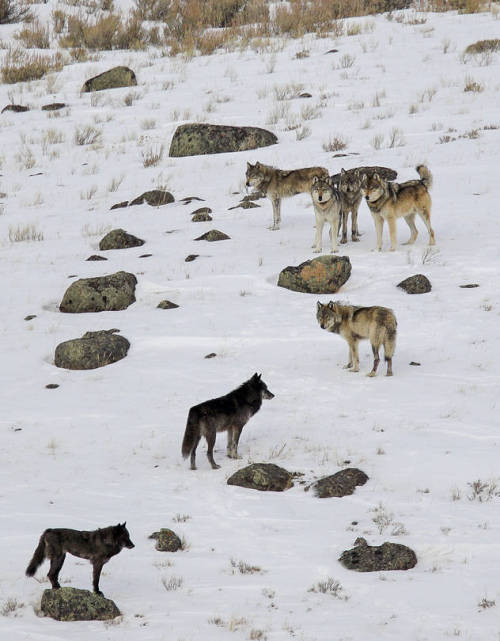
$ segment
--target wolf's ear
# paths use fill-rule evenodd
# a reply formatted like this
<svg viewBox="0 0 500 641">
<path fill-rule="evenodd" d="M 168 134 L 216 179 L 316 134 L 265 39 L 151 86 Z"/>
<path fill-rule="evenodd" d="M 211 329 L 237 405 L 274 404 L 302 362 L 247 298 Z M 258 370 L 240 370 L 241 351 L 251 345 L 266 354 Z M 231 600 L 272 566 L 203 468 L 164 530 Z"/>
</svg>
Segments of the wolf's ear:
<svg viewBox="0 0 500 641">
<path fill-rule="evenodd" d="M 341 168 L 341 176 L 345 176 L 347 172 L 343 169 L 345 168 Z"/>
<path fill-rule="evenodd" d="M 374 173 L 373 178 L 374 181 L 380 183 L 380 178 L 378 174 L 379 173 Z"/>
<path fill-rule="evenodd" d="M 329 309 L 334 310 L 335 305 L 334 301 L 329 301 L 328 306 Z"/>
<path fill-rule="evenodd" d="M 367 174 L 363 172 L 360 176 L 361 184 L 362 186 L 366 186 L 368 177 L 367 178 Z"/>
<path fill-rule="evenodd" d="M 326 179 L 326 183 L 331 187 L 333 186 L 333 180 L 332 176 L 328 176 Z"/>
<path fill-rule="evenodd" d="M 251 163 L 247 161 L 247 169 L 251 169 L 252 167 Z"/>
<path fill-rule="evenodd" d="M 126 520 L 122 525 L 123 528 L 127 527 L 126 526 Z"/>
<path fill-rule="evenodd" d="M 259 161 L 257 161 L 255 165 L 254 166 L 254 167 L 259 168 L 260 168 L 261 165 Z"/>
<path fill-rule="evenodd" d="M 317 301 L 317 310 L 319 311 L 323 306 L 321 302 L 319 301 Z"/>
<path fill-rule="evenodd" d="M 319 181 L 319 179 L 317 175 L 313 176 L 312 184 L 314 185 L 315 184 Z"/>
<path fill-rule="evenodd" d="M 359 170 L 360 169 L 356 168 L 353 173 L 356 178 L 359 178 L 360 174 L 359 175 Z"/>
<path fill-rule="evenodd" d="M 257 378 L 259 379 L 257 380 L 261 380 L 261 378 L 262 374 L 258 374 Z"/>
</svg>

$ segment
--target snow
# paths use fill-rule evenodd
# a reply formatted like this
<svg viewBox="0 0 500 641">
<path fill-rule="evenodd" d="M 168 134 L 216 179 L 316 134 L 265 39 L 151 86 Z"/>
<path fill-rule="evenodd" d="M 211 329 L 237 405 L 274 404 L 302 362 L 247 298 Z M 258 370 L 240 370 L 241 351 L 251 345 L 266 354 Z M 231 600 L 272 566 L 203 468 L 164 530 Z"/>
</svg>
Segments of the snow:
<svg viewBox="0 0 500 641">
<path fill-rule="evenodd" d="M 32 107 L 28 113 L 0 115 L 0 252 L 3 305 L 1 331 L 2 449 L 0 473 L 0 608 L 0 637 L 9 641 L 118 640 L 191 641 L 259 638 L 310 641 L 432 641 L 454 637 L 474 641 L 500 638 L 496 607 L 479 607 L 480 601 L 500 599 L 497 571 L 500 556 L 498 498 L 470 500 L 473 482 L 498 483 L 499 309 L 500 228 L 497 223 L 500 133 L 498 112 L 500 56 L 464 62 L 461 55 L 467 44 L 498 35 L 498 20 L 488 12 L 473 15 L 425 14 L 425 25 L 402 24 L 380 16 L 360 19 L 362 34 L 334 39 L 275 40 L 274 51 L 227 52 L 189 59 L 160 57 L 157 52 L 106 52 L 97 61 L 66 66 L 54 79 L 0 87 L 0 108 L 12 101 Z M 227 211 L 243 197 L 246 162 L 258 160 L 286 169 L 319 164 L 331 170 L 374 164 L 395 167 L 400 181 L 416 177 L 414 166 L 424 161 L 434 174 L 432 221 L 437 241 L 435 251 L 427 252 L 427 233 L 419 219 L 417 243 L 392 251 L 374 252 L 375 229 L 365 203 L 360 209 L 361 242 L 339 246 L 352 262 L 352 276 L 334 299 L 393 308 L 399 321 L 393 378 L 364 376 L 372 366 L 369 342 L 360 344 L 361 373 L 346 372 L 347 343 L 320 329 L 315 317 L 317 297 L 276 288 L 279 270 L 313 257 L 314 215 L 308 194 L 283 201 L 281 231 L 269 231 L 273 213 L 268 199 L 259 201 L 260 209 Z M 48 563 L 30 580 L 23 574 L 42 531 L 49 526 L 94 529 L 126 520 L 135 548 L 115 556 L 104 568 L 100 587 L 124 614 L 116 623 L 62 623 L 36 616 Z M 189 407 L 235 388 L 257 370 L 275 395 L 245 427 L 240 442 L 241 462 L 225 458 L 226 435 L 218 435 L 215 457 L 222 469 L 211 471 L 201 442 L 194 473 L 179 452 Z M 226 478 L 248 462 L 272 462 L 304 475 L 305 484 L 350 465 L 366 471 L 370 480 L 350 497 L 319 500 L 298 483 L 284 494 L 260 493 L 226 485 Z M 248 152 L 169 159 L 169 142 L 178 123 L 193 121 L 262 126 L 278 134 L 279 145 Z M 57 311 L 65 290 L 74 279 L 113 273 L 128 270 L 138 277 L 137 302 L 124 311 L 71 315 Z M 117 327 L 132 344 L 126 359 L 92 371 L 66 371 L 53 366 L 54 347 L 87 331 Z M 352 573 L 336 560 L 360 535 L 373 546 L 388 540 L 410 546 L 417 553 L 418 565 L 408 572 Z M 129 64 L 138 74 L 138 87 L 80 95 L 84 80 L 116 64 Z M 117 226 L 146 240 L 144 247 L 105 252 L 108 262 L 85 262 L 106 232 Z M 266 121 L 277 105 L 289 104 L 289 116 L 321 101 L 318 118 L 304 122 L 312 134 L 300 141 L 282 118 L 273 126 Z M 157 209 L 146 205 L 110 211 L 111 205 L 160 185 L 169 188 L 177 202 Z M 91 588 L 91 566 L 69 555 L 61 572 L 62 585 Z M 173 554 L 156 552 L 148 535 L 166 526 L 185 538 L 187 550 Z M 409 297 L 395 285 L 413 273 L 423 273 L 432 281 L 432 293 Z M 274 102 L 273 87 L 299 82 L 314 98 Z M 76 146 L 73 137 L 77 125 L 102 129 L 100 146 Z M 31 224 L 44 235 L 41 242 L 9 242 L 9 230 Z M 349 139 L 346 158 L 335 158 L 321 146 L 337 134 Z M 341 583 L 343 599 L 309 590 L 329 577 Z M 142 151 L 165 145 L 160 166 L 143 168 Z M 218 243 L 194 242 L 194 238 L 215 227 L 232 238 Z M 212 223 L 191 223 L 189 213 L 201 205 L 213 208 Z M 52 119 L 38 107 L 54 100 L 68 103 L 68 110 Z M 62 134 L 65 141 L 42 148 L 43 134 L 50 128 Z M 393 127 L 402 130 L 405 146 L 387 148 L 387 138 Z M 36 163 L 28 169 L 15 157 L 28 145 Z M 480 93 L 462 91 L 468 74 L 485 87 Z M 240 574 L 230 560 L 260 567 L 260 573 Z M 165 297 L 181 306 L 168 312 L 155 307 Z M 385 513 L 391 523 L 380 532 L 374 510 Z M 352 68 L 337 68 L 344 54 L 356 57 Z M 16 28 L 0 26 L 0 40 L 9 40 Z M 183 580 L 177 591 L 164 588 L 172 576 Z M 408 229 L 398 222 L 398 243 L 406 241 Z M 196 195 L 206 200 L 185 205 L 179 199 Z M 378 133 L 385 138 L 379 151 L 370 143 Z M 4 605 L 11 599 L 20 606 L 7 615 Z M 108 189 L 112 180 L 124 177 L 116 192 Z M 141 128 L 145 119 L 156 120 L 154 129 Z M 477 128 L 479 138 L 457 138 Z M 379 107 L 371 106 L 377 92 L 384 94 Z M 294 59 L 301 49 L 309 49 L 309 58 Z M 128 93 L 136 95 L 130 108 L 123 104 Z M 183 262 L 190 253 L 201 254 L 195 262 Z M 443 135 L 458 139 L 439 145 Z"/>
</svg>

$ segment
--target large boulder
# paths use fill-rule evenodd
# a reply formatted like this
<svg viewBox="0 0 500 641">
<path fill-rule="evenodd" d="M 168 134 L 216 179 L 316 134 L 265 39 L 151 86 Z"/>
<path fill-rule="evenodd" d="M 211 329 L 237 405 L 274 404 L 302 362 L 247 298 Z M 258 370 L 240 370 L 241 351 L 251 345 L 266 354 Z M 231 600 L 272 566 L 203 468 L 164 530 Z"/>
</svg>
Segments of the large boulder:
<svg viewBox="0 0 500 641">
<path fill-rule="evenodd" d="M 318 294 L 329 294 L 336 293 L 340 288 L 348 279 L 351 273 L 351 263 L 347 256 L 337 256 L 325 255 L 304 262 L 297 266 L 288 266 L 280 272 L 277 285 L 298 292 Z"/>
<path fill-rule="evenodd" d="M 88 79 L 84 84 L 81 90 L 83 92 L 92 92 L 115 88 L 131 86 L 136 86 L 137 82 L 135 74 L 131 69 L 125 66 L 117 66 L 92 78 Z"/>
<path fill-rule="evenodd" d="M 417 274 L 412 276 L 411 276 L 400 282 L 397 286 L 402 289 L 409 294 L 421 294 L 431 292 L 432 286 L 429 280 L 425 275 L 421 274 Z"/>
<path fill-rule="evenodd" d="M 59 307 L 61 312 L 70 313 L 113 311 L 126 309 L 130 305 L 135 302 L 135 289 L 137 282 L 135 275 L 127 272 L 120 271 L 110 275 L 92 278 L 80 279 L 71 284 L 66 291 Z"/>
<path fill-rule="evenodd" d="M 346 568 L 361 572 L 400 570 L 407 570 L 413 568 L 417 562 L 417 558 L 415 552 L 405 545 L 386 542 L 379 546 L 369 546 L 364 538 L 361 537 L 355 540 L 354 548 L 343 552 L 339 558 L 340 563 Z"/>
<path fill-rule="evenodd" d="M 114 333 L 120 330 L 112 329 L 91 332 L 87 332 L 80 338 L 63 342 L 56 347 L 54 363 L 57 367 L 75 370 L 85 370 L 98 368 L 118 361 L 126 356 L 130 345 L 129 341 L 125 338 Z"/>
<path fill-rule="evenodd" d="M 342 497 L 353 494 L 356 487 L 363 485 L 368 481 L 368 476 L 362 471 L 356 468 L 347 468 L 332 475 L 320 479 L 311 486 L 316 494 L 319 498 L 337 497 Z"/>
<path fill-rule="evenodd" d="M 215 229 L 214 229 L 202 234 L 200 237 L 193 239 L 197 241 L 204 240 L 210 242 L 222 241 L 223 240 L 230 239 L 230 237 L 225 233 Z"/>
<path fill-rule="evenodd" d="M 156 540 L 156 550 L 160 551 L 175 552 L 182 548 L 182 542 L 180 538 L 170 529 L 166 528 L 162 528 L 160 531 L 152 533 L 149 538 Z"/>
<path fill-rule="evenodd" d="M 256 463 L 239 470 L 232 475 L 227 481 L 227 485 L 235 485 L 251 489 L 263 491 L 282 491 L 292 487 L 293 474 L 282 468 L 274 464 Z"/>
<path fill-rule="evenodd" d="M 112 230 L 103 237 L 99 243 L 99 250 L 105 250 L 131 248 L 144 245 L 145 241 L 136 237 L 133 235 L 128 233 L 121 228 Z"/>
<path fill-rule="evenodd" d="M 169 153 L 169 157 L 178 157 L 207 154 L 245 151 L 276 144 L 278 140 L 274 134 L 264 129 L 256 127 L 244 127 L 193 123 L 179 126 L 176 130 L 172 139 Z"/>
<path fill-rule="evenodd" d="M 85 590 L 68 587 L 64 587 L 57 589 L 46 589 L 43 593 L 41 603 L 41 610 L 44 615 L 60 621 L 74 621 L 107 620 L 113 619 L 120 615 L 120 611 L 114 602 L 96 593 Z"/>
</svg>

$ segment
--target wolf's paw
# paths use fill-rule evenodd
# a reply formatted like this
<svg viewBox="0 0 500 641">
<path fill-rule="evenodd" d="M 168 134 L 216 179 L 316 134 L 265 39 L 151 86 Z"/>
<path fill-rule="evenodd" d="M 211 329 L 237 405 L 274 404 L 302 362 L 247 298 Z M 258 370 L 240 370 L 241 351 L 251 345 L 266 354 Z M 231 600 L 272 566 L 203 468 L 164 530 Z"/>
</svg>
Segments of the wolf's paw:
<svg viewBox="0 0 500 641">
<path fill-rule="evenodd" d="M 316 246 L 313 250 L 313 253 L 321 253 L 322 249 L 321 251 L 321 248 L 317 248 Z"/>
<path fill-rule="evenodd" d="M 339 250 L 336 248 L 332 248 L 330 253 L 338 253 Z"/>
<path fill-rule="evenodd" d="M 352 237 L 352 242 L 360 242 L 360 237 L 356 235 Z"/>
<path fill-rule="evenodd" d="M 342 238 L 340 241 L 341 244 L 345 244 L 347 243 L 347 239 L 346 238 Z"/>
<path fill-rule="evenodd" d="M 350 370 L 352 367 L 352 363 L 349 363 L 345 365 L 344 364 L 343 369 Z"/>
<path fill-rule="evenodd" d="M 273 231 L 281 229 L 279 225 L 272 224 L 274 225 L 269 226 L 268 229 Z"/>
<path fill-rule="evenodd" d="M 375 377 L 376 375 L 376 373 L 372 371 L 370 372 L 365 376 L 370 377 Z"/>
<path fill-rule="evenodd" d="M 221 466 L 217 464 L 213 464 L 215 465 L 212 465 L 212 469 L 217 470 L 215 469 L 220 469 Z"/>
</svg>

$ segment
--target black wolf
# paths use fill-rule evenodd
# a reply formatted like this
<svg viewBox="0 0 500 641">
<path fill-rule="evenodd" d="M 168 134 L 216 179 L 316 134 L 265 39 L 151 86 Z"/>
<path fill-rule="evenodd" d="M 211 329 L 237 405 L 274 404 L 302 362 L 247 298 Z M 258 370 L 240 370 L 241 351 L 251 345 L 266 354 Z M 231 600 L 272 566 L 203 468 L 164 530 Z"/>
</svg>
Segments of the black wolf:
<svg viewBox="0 0 500 641">
<path fill-rule="evenodd" d="M 268 389 L 261 376 L 255 373 L 252 377 L 236 389 L 223 396 L 206 401 L 193 407 L 189 410 L 186 428 L 182 445 L 182 454 L 185 459 L 190 455 L 191 469 L 196 469 L 195 459 L 197 447 L 202 435 L 206 438 L 208 447 L 207 452 L 208 459 L 213 469 L 221 467 L 214 462 L 213 451 L 216 439 L 216 432 L 228 431 L 227 454 L 228 458 L 239 458 L 237 451 L 238 443 L 242 429 L 251 417 L 260 409 L 263 399 L 271 399 L 275 396 Z"/>
<path fill-rule="evenodd" d="M 26 575 L 30 577 L 34 575 L 38 568 L 47 557 L 50 561 L 50 567 L 48 577 L 54 590 L 60 588 L 58 576 L 65 559 L 66 552 L 81 558 L 89 559 L 93 566 L 93 591 L 99 594 L 103 594 L 99 589 L 99 579 L 103 565 L 113 556 L 117 554 L 125 547 L 130 549 L 135 547 L 130 538 L 125 523 L 92 531 L 82 531 L 60 528 L 45 530 L 41 536 L 38 545 L 26 570 Z"/>
</svg>

